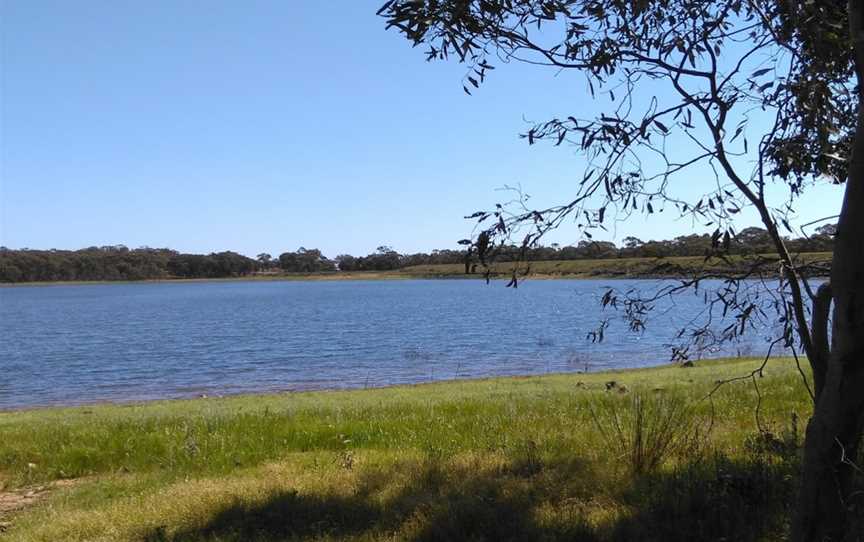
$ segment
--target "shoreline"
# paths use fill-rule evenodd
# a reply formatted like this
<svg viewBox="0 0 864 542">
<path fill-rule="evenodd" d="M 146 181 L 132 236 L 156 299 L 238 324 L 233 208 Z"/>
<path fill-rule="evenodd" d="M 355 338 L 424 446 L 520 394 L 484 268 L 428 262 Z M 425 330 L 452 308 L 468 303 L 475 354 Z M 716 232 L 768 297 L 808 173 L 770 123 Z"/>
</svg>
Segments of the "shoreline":
<svg viewBox="0 0 864 542">
<path fill-rule="evenodd" d="M 459 280 L 484 282 L 487 278 L 476 275 L 462 275 L 377 274 L 371 275 L 354 274 L 343 276 L 326 276 L 312 275 L 269 277 L 236 277 L 214 278 L 121 280 L 67 281 L 43 281 L 12 283 L 0 283 L 0 289 L 10 289 L 28 287 L 95 286 L 126 285 L 171 284 L 265 282 L 361 282 Z M 519 283 L 530 280 L 569 280 L 576 281 L 599 280 L 687 280 L 694 276 L 687 274 L 654 274 L 568 273 L 554 274 L 539 273 L 518 276 Z M 490 275 L 489 280 L 498 282 L 509 281 L 511 277 L 505 274 Z M 827 278 L 828 275 L 815 275 L 808 278 L 814 279 Z"/>
<path fill-rule="evenodd" d="M 695 368 L 754 363 L 765 358 L 752 356 L 708 358 L 694 361 L 692 366 L 685 366 L 675 363 L 665 363 L 647 366 L 615 368 L 584 372 L 580 370 L 530 374 L 445 378 L 411 383 L 399 383 L 379 385 L 335 388 L 331 387 L 296 389 L 278 389 L 190 395 L 179 395 L 170 397 L 130 400 L 98 400 L 69 404 L 48 404 L 13 407 L 0 407 L 0 418 L 7 415 L 71 411 L 81 411 L 96 408 L 135 408 L 161 406 L 208 401 L 243 401 L 251 399 L 272 399 L 293 396 L 301 396 L 351 394 L 367 392 L 372 393 L 383 391 L 403 391 L 434 386 L 497 384 L 520 381 L 584 377 L 594 379 L 602 375 L 647 374 L 669 370 L 678 370 L 685 371 Z M 775 361 L 789 358 L 787 356 L 775 356 L 770 359 Z"/>
<path fill-rule="evenodd" d="M 206 278 L 169 278 L 133 280 L 129 279 L 109 280 L 44 281 L 33 281 L 9 283 L 0 283 L 0 288 L 30 287 L 37 286 L 70 286 L 132 284 L 166 284 L 240 282 L 303 282 L 359 280 L 400 280 L 418 278 L 413 276 L 398 276 L 375 272 L 369 272 L 369 276 L 353 273 L 340 276 L 317 274 L 264 276 L 253 276 Z"/>
<path fill-rule="evenodd" d="M 0 283 L 0 288 L 79 286 L 100 286 L 123 285 L 216 283 L 269 282 L 363 282 L 396 281 L 423 281 L 446 280 L 485 281 L 485 277 L 474 275 L 408 275 L 364 276 L 324 277 L 309 275 L 309 276 L 269 278 L 241 277 L 219 278 L 118 280 L 80 281 L 44 281 L 13 283 Z M 528 280 L 677 280 L 690 278 L 686 275 L 642 275 L 638 276 L 602 274 L 532 274 L 518 277 L 520 282 Z M 509 276 L 500 274 L 490 276 L 490 281 L 502 282 L 511 280 Z"/>
<path fill-rule="evenodd" d="M 715 262 L 706 262 L 703 257 L 675 256 L 659 258 L 617 258 L 586 260 L 553 260 L 522 263 L 512 262 L 492 263 L 490 280 L 509 280 L 516 268 L 519 280 L 613 280 L 618 279 L 641 280 L 677 280 L 691 278 L 699 273 L 719 274 L 736 271 L 737 266 Z M 123 284 L 171 284 L 225 282 L 325 282 L 356 281 L 423 280 L 473 280 L 482 281 L 487 279 L 481 271 L 465 275 L 463 264 L 422 265 L 387 271 L 345 271 L 310 273 L 261 274 L 233 277 L 209 278 L 163 278 L 132 280 L 124 279 L 114 280 L 32 281 L 24 282 L 0 283 L 0 288 L 40 286 L 67 286 Z M 831 253 L 809 253 L 800 255 L 802 262 L 830 264 Z M 759 255 L 769 262 L 777 257 L 770 255 Z M 743 258 L 734 261 L 747 262 Z"/>
<path fill-rule="evenodd" d="M 731 359 L 697 362 L 693 368 L 666 366 L 598 373 L 511 377 L 338 392 L 269 395 L 34 410 L 0 414 L 0 538 L 15 540 L 173 540 L 320 539 L 346 533 L 365 540 L 508 538 L 564 540 L 631 540 L 641 531 L 706 533 L 705 517 L 714 518 L 709 529 L 728 539 L 784 539 L 782 521 L 769 531 L 749 528 L 772 513 L 781 514 L 792 500 L 799 445 L 798 420 L 807 420 L 813 406 L 791 359 L 769 361 L 758 388 L 741 378 L 759 371 L 762 359 Z M 641 459 L 628 452 L 633 434 L 656 436 L 638 441 L 639 450 L 657 450 L 657 462 L 647 471 L 640 471 Z M 552 521 L 544 532 L 536 530 L 538 516 Z M 733 516 L 746 528 L 724 528 Z M 778 428 L 766 442 L 763 427 Z"/>
</svg>

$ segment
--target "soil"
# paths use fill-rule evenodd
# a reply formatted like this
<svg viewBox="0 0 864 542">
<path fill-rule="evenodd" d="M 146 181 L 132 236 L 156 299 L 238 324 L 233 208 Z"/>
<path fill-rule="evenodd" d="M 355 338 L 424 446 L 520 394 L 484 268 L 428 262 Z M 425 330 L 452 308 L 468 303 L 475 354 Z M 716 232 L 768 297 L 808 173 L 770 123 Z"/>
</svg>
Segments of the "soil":
<svg viewBox="0 0 864 542">
<path fill-rule="evenodd" d="M 77 480 L 61 480 L 47 484 L 28 487 L 14 490 L 0 491 L 0 533 L 8 529 L 11 525 L 10 519 L 13 514 L 36 504 L 58 489 L 71 486 L 75 484 Z"/>
</svg>

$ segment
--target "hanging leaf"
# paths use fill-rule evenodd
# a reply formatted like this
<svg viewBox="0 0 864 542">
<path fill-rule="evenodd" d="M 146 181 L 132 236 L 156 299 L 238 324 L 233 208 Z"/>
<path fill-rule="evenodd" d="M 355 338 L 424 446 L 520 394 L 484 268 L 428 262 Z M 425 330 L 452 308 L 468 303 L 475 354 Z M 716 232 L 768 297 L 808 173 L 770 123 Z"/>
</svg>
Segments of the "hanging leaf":
<svg viewBox="0 0 864 542">
<path fill-rule="evenodd" d="M 566 136 L 566 130 L 563 130 L 559 132 L 557 141 L 555 145 L 557 146 L 561 144 L 562 143 Z"/>
</svg>

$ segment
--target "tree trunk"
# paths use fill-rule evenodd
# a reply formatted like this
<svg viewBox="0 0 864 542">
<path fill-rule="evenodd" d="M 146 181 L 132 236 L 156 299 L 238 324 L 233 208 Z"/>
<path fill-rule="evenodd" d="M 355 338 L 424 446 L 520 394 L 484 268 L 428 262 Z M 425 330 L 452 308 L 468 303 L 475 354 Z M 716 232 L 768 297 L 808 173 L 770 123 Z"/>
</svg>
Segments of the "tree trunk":
<svg viewBox="0 0 864 542">
<path fill-rule="evenodd" d="M 862 535 L 859 530 L 861 498 L 856 504 L 852 489 L 864 417 L 864 111 L 859 105 L 856 133 L 834 248 L 831 276 L 831 291 L 834 304 L 831 345 L 821 390 L 816 397 L 814 413 L 807 427 L 802 476 L 797 514 L 793 524 L 793 539 L 802 542 L 833 540 L 859 540 Z M 848 4 L 851 36 L 854 43 L 859 85 L 863 82 L 862 73 L 864 66 L 864 0 L 850 0 Z"/>
</svg>

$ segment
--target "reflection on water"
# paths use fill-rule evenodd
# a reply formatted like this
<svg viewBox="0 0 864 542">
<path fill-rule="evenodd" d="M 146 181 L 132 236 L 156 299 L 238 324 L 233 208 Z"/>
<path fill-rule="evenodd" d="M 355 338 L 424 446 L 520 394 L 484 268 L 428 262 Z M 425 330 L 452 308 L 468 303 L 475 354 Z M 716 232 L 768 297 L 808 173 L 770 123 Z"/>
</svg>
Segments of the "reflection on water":
<svg viewBox="0 0 864 542">
<path fill-rule="evenodd" d="M 616 313 L 600 312 L 599 300 L 605 286 L 653 288 L 659 281 L 526 281 L 517 290 L 476 280 L 408 281 L 162 283 L 0 288 L 0 403 L 0 408 L 113 400 L 122 401 L 259 391 L 376 386 L 444 379 L 570 371 L 587 371 L 667 363 L 676 328 L 704 309 L 701 295 L 679 295 L 673 309 L 661 307 L 649 317 L 647 331 L 634 335 Z M 699 354 L 707 356 L 764 354 L 768 329 L 750 335 L 746 341 Z M 611 317 L 603 343 L 585 339 L 603 317 Z"/>
</svg>

